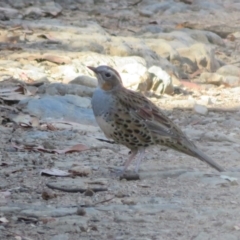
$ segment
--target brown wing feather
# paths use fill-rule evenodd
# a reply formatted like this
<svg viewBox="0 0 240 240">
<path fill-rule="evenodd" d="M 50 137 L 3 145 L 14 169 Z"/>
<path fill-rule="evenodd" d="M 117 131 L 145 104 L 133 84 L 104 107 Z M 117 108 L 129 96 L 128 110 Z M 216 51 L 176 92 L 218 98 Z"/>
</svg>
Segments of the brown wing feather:
<svg viewBox="0 0 240 240">
<path fill-rule="evenodd" d="M 119 94 L 118 97 L 120 100 L 121 104 L 126 106 L 129 109 L 131 116 L 140 120 L 145 121 L 145 123 L 149 130 L 153 133 L 158 134 L 164 137 L 169 137 L 177 139 L 182 138 L 187 139 L 183 132 L 155 105 L 150 101 L 143 95 L 139 93 L 126 89 L 123 90 L 128 92 L 124 94 Z M 125 97 L 128 96 L 127 98 Z"/>
</svg>

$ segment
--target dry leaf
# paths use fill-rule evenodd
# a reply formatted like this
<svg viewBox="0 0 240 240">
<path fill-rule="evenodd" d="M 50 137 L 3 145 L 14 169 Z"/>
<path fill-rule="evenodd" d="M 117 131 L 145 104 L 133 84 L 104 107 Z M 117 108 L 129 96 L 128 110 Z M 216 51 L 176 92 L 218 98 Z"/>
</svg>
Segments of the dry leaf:
<svg viewBox="0 0 240 240">
<path fill-rule="evenodd" d="M 44 54 L 42 57 L 43 60 L 47 60 L 47 61 L 59 64 L 66 64 L 71 63 L 71 59 L 70 58 L 66 56 L 52 55 L 48 54 Z"/>
<path fill-rule="evenodd" d="M 8 223 L 9 221 L 4 217 L 0 217 L 0 223 Z"/>
<path fill-rule="evenodd" d="M 37 151 L 50 153 L 67 154 L 65 153 L 79 152 L 84 151 L 89 149 L 86 145 L 80 144 L 78 144 L 68 148 L 62 150 L 58 149 L 48 149 L 43 146 L 39 145 L 23 145 L 17 144 L 13 142 L 12 141 L 12 146 L 17 149 L 22 150 Z"/>
<path fill-rule="evenodd" d="M 0 192 L 0 198 L 6 198 L 10 196 L 12 194 L 8 191 L 3 191 L 5 192 Z"/>
<path fill-rule="evenodd" d="M 17 124 L 22 127 L 29 128 L 34 127 L 38 127 L 39 125 L 39 119 L 37 117 L 28 115 L 28 114 L 19 113 L 17 114 L 8 114 L 9 119 Z"/>
<path fill-rule="evenodd" d="M 50 40 L 52 43 L 61 43 L 61 41 L 57 39 L 50 34 L 42 34 L 37 36 L 39 37 Z"/>
<path fill-rule="evenodd" d="M 25 86 L 19 84 L 19 85 L 15 87 L 7 88 L 0 89 L 0 99 L 2 99 L 6 101 L 19 101 L 28 97 L 29 96 L 33 95 L 32 94 Z"/>
<path fill-rule="evenodd" d="M 55 149 L 56 153 L 62 154 L 75 152 L 79 152 L 90 149 L 85 145 L 81 144 L 76 144 L 78 145 L 75 145 L 69 148 L 67 148 L 63 150 L 56 150 Z"/>
<path fill-rule="evenodd" d="M 67 177 L 71 175 L 70 173 L 57 169 L 45 169 L 40 171 L 40 175 L 52 176 L 63 177 Z"/>
</svg>

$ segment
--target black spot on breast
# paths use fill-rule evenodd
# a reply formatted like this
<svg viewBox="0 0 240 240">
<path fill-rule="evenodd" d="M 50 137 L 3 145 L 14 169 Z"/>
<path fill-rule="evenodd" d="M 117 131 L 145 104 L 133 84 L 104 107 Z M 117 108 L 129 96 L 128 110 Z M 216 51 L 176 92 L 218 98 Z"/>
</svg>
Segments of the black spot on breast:
<svg viewBox="0 0 240 240">
<path fill-rule="evenodd" d="M 123 125 L 126 129 L 128 126 L 127 124 L 123 124 Z"/>
<path fill-rule="evenodd" d="M 137 129 L 134 129 L 134 132 L 138 134 L 139 133 L 141 132 Z"/>
<path fill-rule="evenodd" d="M 130 133 L 134 132 L 130 129 L 125 130 L 129 133 Z"/>
<path fill-rule="evenodd" d="M 128 144 L 132 145 L 130 146 L 135 146 L 136 144 L 132 142 Z"/>
<path fill-rule="evenodd" d="M 139 144 L 141 143 L 138 144 L 136 145 L 140 147 L 143 146 L 143 144 Z"/>
<path fill-rule="evenodd" d="M 129 137 L 129 134 L 124 134 L 125 137 Z"/>
<path fill-rule="evenodd" d="M 131 123 L 131 120 L 126 120 L 127 123 Z"/>
</svg>

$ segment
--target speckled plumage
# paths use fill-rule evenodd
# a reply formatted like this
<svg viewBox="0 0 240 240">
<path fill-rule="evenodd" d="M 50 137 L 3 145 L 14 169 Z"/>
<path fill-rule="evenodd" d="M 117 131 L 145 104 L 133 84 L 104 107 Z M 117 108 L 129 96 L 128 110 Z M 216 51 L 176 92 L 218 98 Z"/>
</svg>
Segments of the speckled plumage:
<svg viewBox="0 0 240 240">
<path fill-rule="evenodd" d="M 124 145 L 130 149 L 132 153 L 127 161 L 126 161 L 124 169 L 125 170 L 139 151 L 141 153 L 135 169 L 137 171 L 144 154 L 144 149 L 149 146 L 158 144 L 163 145 L 197 158 L 207 163 L 219 171 L 224 171 L 224 169 L 212 160 L 196 147 L 174 123 L 155 105 L 142 94 L 125 88 L 122 84 L 120 75 L 113 69 L 107 66 L 100 66 L 96 68 L 88 67 L 93 71 L 94 71 L 98 79 L 98 86 L 93 95 L 92 102 L 93 112 L 100 127 L 108 138 L 113 139 L 116 143 Z"/>
</svg>

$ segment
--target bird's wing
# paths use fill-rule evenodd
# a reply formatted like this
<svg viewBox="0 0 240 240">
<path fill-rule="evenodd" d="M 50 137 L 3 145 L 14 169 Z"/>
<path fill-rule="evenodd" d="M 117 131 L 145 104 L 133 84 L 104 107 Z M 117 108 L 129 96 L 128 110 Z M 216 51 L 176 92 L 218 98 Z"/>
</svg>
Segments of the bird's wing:
<svg viewBox="0 0 240 240">
<path fill-rule="evenodd" d="M 161 135 L 163 137 L 168 137 L 177 139 L 180 138 L 185 138 L 185 134 L 160 110 L 157 106 L 150 101 L 143 95 L 139 93 L 126 89 L 124 89 L 124 94 L 119 94 L 118 97 L 122 105 L 126 106 L 133 118 L 140 120 L 145 122 L 145 123 L 148 128 L 152 133 Z"/>
</svg>

